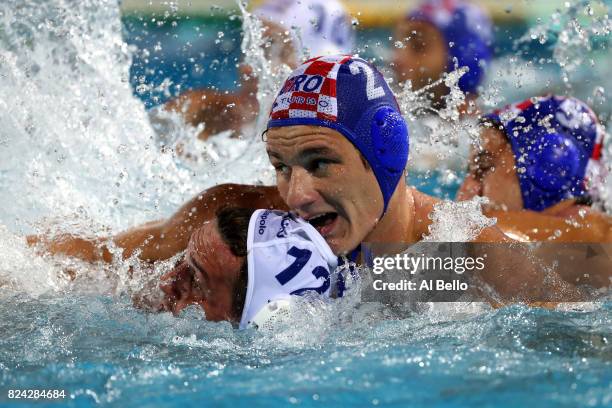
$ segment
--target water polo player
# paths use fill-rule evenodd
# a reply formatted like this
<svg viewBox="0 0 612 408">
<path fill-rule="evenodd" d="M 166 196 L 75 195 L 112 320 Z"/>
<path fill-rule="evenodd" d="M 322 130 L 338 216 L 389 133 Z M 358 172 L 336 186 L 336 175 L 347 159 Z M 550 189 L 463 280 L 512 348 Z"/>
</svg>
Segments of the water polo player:
<svg viewBox="0 0 612 408">
<path fill-rule="evenodd" d="M 337 259 L 323 239 L 311 225 L 287 212 L 271 210 L 252 210 L 240 208 L 228 208 L 220 211 L 214 220 L 206 223 L 192 234 L 184 261 L 163 277 L 161 287 L 166 296 L 160 309 L 178 314 L 184 308 L 192 304 L 200 305 L 204 310 L 207 319 L 215 321 L 227 320 L 238 323 L 240 328 L 260 325 L 267 319 L 291 300 L 291 296 L 315 293 L 324 296 L 331 296 L 333 275 L 337 265 Z"/>
<path fill-rule="evenodd" d="M 305 59 L 311 56 L 352 52 L 355 37 L 348 14 L 340 2 L 336 0 L 267 0 L 252 12 L 262 20 L 264 30 L 263 35 L 267 42 L 265 49 L 266 57 L 274 67 L 285 64 L 293 68 Z M 208 90 L 195 90 L 187 92 L 166 104 L 165 109 L 180 111 L 187 122 L 195 126 L 204 122 L 205 127 L 200 136 L 202 138 L 227 130 L 238 131 L 245 124 L 255 119 L 259 111 L 259 106 L 256 98 L 257 88 L 257 80 L 252 77 L 250 67 L 242 66 L 239 92 L 230 94 Z"/>
<path fill-rule="evenodd" d="M 477 6 L 461 0 L 428 0 L 421 3 L 416 9 L 412 10 L 398 23 L 395 33 L 396 46 L 394 52 L 393 66 L 399 82 L 410 80 L 414 89 L 419 89 L 440 79 L 446 73 L 452 71 L 457 67 L 466 67 L 470 70 L 462 76 L 458 84 L 462 92 L 466 93 L 468 100 L 475 98 L 478 93 L 478 87 L 484 79 L 486 67 L 492 59 L 491 47 L 493 42 L 492 23 L 484 10 Z M 448 89 L 443 83 L 432 89 L 434 96 L 434 106 L 443 104 L 442 97 L 448 93 Z"/>
<path fill-rule="evenodd" d="M 139 249 L 141 258 L 150 261 L 167 258 L 185 249 L 191 233 L 204 222 L 214 217 L 213 208 L 241 205 L 264 208 L 277 205 L 287 208 L 310 223 L 322 236 L 336 255 L 355 254 L 362 242 L 412 243 L 419 241 L 428 233 L 434 204 L 439 201 L 406 185 L 404 170 L 408 156 L 408 136 L 406 124 L 401 116 L 395 99 L 385 80 L 374 66 L 357 57 L 337 55 L 311 59 L 300 66 L 289 76 L 277 97 L 270 114 L 266 145 L 270 159 L 277 172 L 277 190 L 270 187 L 236 186 L 218 186 L 193 199 L 167 221 L 141 227 L 114 238 L 113 243 L 124 250 L 124 257 Z M 534 273 L 528 259 L 504 258 L 508 254 L 501 254 L 493 261 L 516 266 L 515 270 L 521 271 L 520 285 L 508 284 L 508 278 L 498 274 L 482 278 L 496 288 L 502 297 L 529 296 L 530 291 L 540 291 L 542 276 Z M 52 250 L 77 256 L 89 260 L 108 259 L 102 254 L 109 252 L 104 243 L 68 239 L 59 244 L 52 243 Z M 487 242 L 506 242 L 510 241 L 496 226 L 481 229 L 475 240 Z"/>
<path fill-rule="evenodd" d="M 605 132 L 593 111 L 583 102 L 575 98 L 549 95 L 530 99 L 508 106 L 484 117 L 481 149 L 473 149 L 469 172 L 458 193 L 458 199 L 468 199 L 476 195 L 489 197 L 490 202 L 489 209 L 505 211 L 499 218 L 501 227 L 521 231 L 534 240 L 553 239 L 572 242 L 612 242 L 612 221 L 610 217 L 591 208 L 590 204 L 602 188 L 605 169 L 600 160 Z M 564 219 L 575 219 L 579 224 L 562 228 L 545 227 L 551 220 L 545 215 Z M 538 211 L 542 216 L 536 216 L 522 210 Z"/>
<path fill-rule="evenodd" d="M 277 172 L 277 188 L 229 185 L 216 186 L 187 203 L 172 217 L 166 221 L 145 225 L 115 237 L 113 241 L 129 255 L 137 248 L 142 249 L 141 258 L 149 260 L 166 259 L 185 249 L 191 233 L 205 221 L 213 218 L 215 211 L 223 205 L 291 209 L 318 229 L 336 254 L 347 254 L 365 240 L 384 242 L 416 242 L 426 235 L 431 221 L 429 216 L 437 200 L 406 185 L 404 175 L 409 149 L 408 130 L 391 89 L 375 67 L 360 58 L 342 55 L 313 58 L 300 66 L 289 76 L 279 93 L 271 111 L 266 143 L 270 159 Z M 73 253 L 87 259 L 100 259 L 95 245 L 69 239 L 51 244 L 56 252 Z M 480 239 L 488 241 L 506 240 L 504 235 L 496 227 L 483 229 Z"/>
</svg>

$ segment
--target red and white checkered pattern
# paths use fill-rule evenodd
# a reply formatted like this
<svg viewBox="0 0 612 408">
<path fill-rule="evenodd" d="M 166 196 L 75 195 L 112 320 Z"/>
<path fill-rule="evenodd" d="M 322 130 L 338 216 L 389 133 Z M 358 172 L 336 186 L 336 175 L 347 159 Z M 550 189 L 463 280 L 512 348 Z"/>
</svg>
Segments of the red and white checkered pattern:
<svg viewBox="0 0 612 408">
<path fill-rule="evenodd" d="M 275 100 L 270 115 L 271 120 L 298 118 L 313 118 L 330 121 L 337 121 L 338 111 L 336 93 L 336 84 L 337 74 L 340 66 L 351 59 L 350 55 L 336 55 L 312 58 L 297 68 L 287 80 Z"/>
</svg>

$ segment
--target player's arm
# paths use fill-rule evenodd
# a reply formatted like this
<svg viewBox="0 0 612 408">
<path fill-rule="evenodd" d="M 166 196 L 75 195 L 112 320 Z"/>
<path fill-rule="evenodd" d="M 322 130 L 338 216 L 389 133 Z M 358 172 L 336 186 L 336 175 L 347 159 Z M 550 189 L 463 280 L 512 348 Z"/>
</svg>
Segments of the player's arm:
<svg viewBox="0 0 612 408">
<path fill-rule="evenodd" d="M 562 299 L 567 302 L 584 300 L 582 292 L 573 285 L 557 276 L 552 277 L 545 272 L 537 261 L 536 257 L 530 257 L 524 252 L 525 248 L 511 246 L 515 241 L 506 236 L 498 226 L 494 225 L 483 229 L 473 242 L 491 244 L 471 248 L 473 257 L 486 256 L 485 269 L 481 272 L 479 277 L 482 282 L 492 288 L 500 298 L 488 300 L 496 307 L 503 303 L 520 301 L 530 303 L 545 304 L 541 302 L 546 299 Z M 439 200 L 414 190 L 413 191 L 415 198 L 415 227 L 420 236 L 428 234 L 431 221 L 429 215 Z M 555 302 L 546 304 L 551 306 Z"/>
<path fill-rule="evenodd" d="M 548 254 L 539 252 L 520 244 L 503 233 L 500 227 L 498 217 L 498 225 L 483 229 L 473 242 L 483 244 L 490 243 L 491 245 L 476 246 L 475 251 L 482 253 L 475 256 L 482 256 L 486 254 L 486 268 L 480 274 L 481 279 L 495 290 L 502 300 L 513 302 L 519 301 L 538 306 L 553 307 L 559 302 L 573 302 L 586 300 L 584 292 L 555 271 L 546 260 Z"/>
<path fill-rule="evenodd" d="M 184 118 L 186 122 L 194 126 L 204 123 L 205 126 L 199 137 L 205 139 L 210 136 L 228 130 L 236 130 L 240 128 L 244 122 L 253 119 L 257 111 L 257 107 L 253 106 L 252 98 L 242 98 L 240 94 L 225 94 L 207 90 L 192 90 L 184 93 L 178 97 L 166 103 L 163 109 L 167 110 L 179 112 Z"/>
<path fill-rule="evenodd" d="M 487 213 L 488 216 L 496 217 L 501 230 L 514 231 L 527 236 L 530 241 L 575 242 L 612 242 L 612 218 L 604 214 L 590 213 L 584 217 L 579 216 L 565 217 L 547 215 L 531 211 L 498 211 Z"/>
<path fill-rule="evenodd" d="M 207 221 L 213 219 L 218 209 L 228 206 L 232 206 L 252 208 L 268 208 L 287 209 L 275 187 L 228 184 L 223 184 L 208 189 L 184 204 L 176 213 L 166 220 L 148 223 L 131 229 L 110 238 L 94 239 L 65 235 L 51 239 L 37 236 L 28 237 L 28 244 L 42 244 L 46 251 L 52 254 L 62 254 L 78 258 L 90 262 L 102 261 L 111 262 L 113 257 L 109 247 L 115 246 L 121 249 L 123 258 L 131 257 L 138 249 L 140 259 L 150 262 L 167 259 L 185 249 L 193 231 Z"/>
</svg>

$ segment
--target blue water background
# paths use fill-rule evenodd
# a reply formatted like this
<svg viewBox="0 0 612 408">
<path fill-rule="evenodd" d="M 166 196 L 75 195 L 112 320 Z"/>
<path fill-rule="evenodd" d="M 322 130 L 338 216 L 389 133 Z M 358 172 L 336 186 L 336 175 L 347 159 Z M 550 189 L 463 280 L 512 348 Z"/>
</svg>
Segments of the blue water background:
<svg viewBox="0 0 612 408">
<path fill-rule="evenodd" d="M 362 305 L 355 309 L 349 308 L 332 323 L 314 320 L 295 328 L 293 337 L 234 330 L 229 323 L 213 323 L 203 320 L 200 310 L 190 310 L 177 318 L 167 314 L 153 314 L 133 308 L 130 299 L 70 292 L 34 298 L 3 295 L 0 305 L 0 406 L 135 406 L 142 407 L 227 406 L 420 406 L 443 407 L 466 406 L 609 407 L 612 401 L 612 302 L 605 303 L 601 309 L 582 313 L 527 308 L 519 305 L 473 315 L 442 319 L 438 316 L 394 313 Z M 193 17 L 153 22 L 150 15 L 125 17 L 125 40 L 137 47 L 130 75 L 134 91 L 148 107 L 156 106 L 184 89 L 213 86 L 225 91 L 236 87 L 236 65 L 240 60 L 240 22 L 223 17 L 202 19 Z M 442 197 L 453 197 L 457 183 L 444 184 L 439 173 L 425 174 L 409 173 L 410 182 L 421 190 Z M 68 397 L 61 401 L 8 401 L 7 389 L 64 389 Z M 499 44 L 496 55 L 512 52 L 511 41 L 522 33 L 527 25 L 519 22 L 497 31 Z M 361 43 L 385 44 L 390 30 L 381 28 L 360 31 Z M 167 77 L 171 82 L 166 92 L 140 88 L 141 84 L 160 86 Z M 545 55 L 546 49 L 526 49 L 526 55 Z"/>
<path fill-rule="evenodd" d="M 61 402 L 67 406 L 84 407 L 100 405 L 121 407 L 190 406 L 418 406 L 444 407 L 465 406 L 507 407 L 529 406 L 546 407 L 609 406 L 612 395 L 612 304 L 608 303 L 599 311 L 582 313 L 553 311 L 515 306 L 473 316 L 441 321 L 425 315 L 375 317 L 369 312 L 349 323 L 339 319 L 333 330 L 318 331 L 316 321 L 298 331 L 295 341 L 251 331 L 236 331 L 227 323 L 208 323 L 194 310 L 178 318 L 165 314 L 150 314 L 134 309 L 128 301 L 101 297 L 71 296 L 26 301 L 18 298 L 0 304 L 0 330 L 11 335 L 0 337 L 0 383 L 3 388 L 65 389 L 68 397 Z M 1 390 L 0 405 L 8 403 L 6 391 Z M 55 402 L 41 403 L 34 406 L 58 406 Z"/>
</svg>

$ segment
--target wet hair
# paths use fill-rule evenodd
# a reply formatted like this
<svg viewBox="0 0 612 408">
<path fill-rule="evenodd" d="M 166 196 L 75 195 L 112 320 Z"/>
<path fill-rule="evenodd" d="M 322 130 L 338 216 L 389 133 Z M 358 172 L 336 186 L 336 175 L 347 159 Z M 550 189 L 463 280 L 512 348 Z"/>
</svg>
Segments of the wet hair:
<svg viewBox="0 0 612 408">
<path fill-rule="evenodd" d="M 216 212 L 217 228 L 224 243 L 227 244 L 232 254 L 238 257 L 243 257 L 244 259 L 240 270 L 239 277 L 235 283 L 234 288 L 232 306 L 232 311 L 233 315 L 240 319 L 245 302 L 248 280 L 247 247 L 248 228 L 251 216 L 255 211 L 255 209 L 232 207 L 224 207 Z"/>
<path fill-rule="evenodd" d="M 227 207 L 219 209 L 216 214 L 218 231 L 225 244 L 228 245 L 233 255 L 240 257 L 246 257 L 247 253 L 247 242 L 248 228 L 251 216 L 255 211 L 255 209 L 242 208 L 236 207 Z"/>
</svg>

